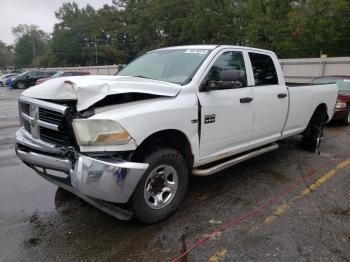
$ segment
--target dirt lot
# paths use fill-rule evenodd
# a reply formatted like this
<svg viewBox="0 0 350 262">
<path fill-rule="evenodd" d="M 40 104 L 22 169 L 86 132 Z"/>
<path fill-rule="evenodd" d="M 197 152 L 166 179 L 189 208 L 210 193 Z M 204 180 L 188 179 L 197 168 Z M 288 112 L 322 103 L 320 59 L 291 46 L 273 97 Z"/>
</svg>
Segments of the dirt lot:
<svg viewBox="0 0 350 262">
<path fill-rule="evenodd" d="M 186 250 L 199 239 L 233 220 L 240 219 L 236 224 L 213 236 L 192 251 L 183 261 L 350 261 L 350 129 L 336 124 L 331 124 L 326 127 L 320 155 L 300 150 L 300 137 L 295 137 L 281 142 L 280 149 L 244 163 L 211 177 L 191 179 L 187 197 L 178 212 L 164 222 L 150 226 L 141 225 L 134 221 L 121 222 L 101 212 L 68 193 L 45 181 L 24 165 L 16 157 L 14 151 L 14 134 L 18 126 L 17 99 L 20 92 L 0 89 L 0 261 L 168 261 Z M 263 205 L 276 196 L 280 197 L 270 205 Z M 291 189 L 285 195 L 278 195 L 287 188 Z M 255 212 L 259 205 L 263 207 Z M 299 179 L 312 175 L 304 180 Z"/>
</svg>

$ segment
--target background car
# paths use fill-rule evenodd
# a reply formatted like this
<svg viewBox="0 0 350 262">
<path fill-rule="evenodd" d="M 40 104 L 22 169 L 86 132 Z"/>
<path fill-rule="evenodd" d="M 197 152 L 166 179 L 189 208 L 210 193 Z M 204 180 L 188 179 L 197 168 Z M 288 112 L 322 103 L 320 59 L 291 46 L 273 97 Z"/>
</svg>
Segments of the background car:
<svg viewBox="0 0 350 262">
<path fill-rule="evenodd" d="M 337 120 L 341 121 L 345 125 L 350 125 L 350 76 L 326 76 L 324 77 L 317 78 L 312 81 L 312 82 L 317 84 L 324 83 L 329 83 L 334 82 L 338 85 L 339 91 L 338 98 L 333 119 L 333 120 Z"/>
<path fill-rule="evenodd" d="M 54 72 L 50 71 L 27 71 L 19 75 L 14 79 L 13 80 L 13 87 L 18 89 L 22 89 L 35 85 L 38 79 L 50 77 L 56 73 L 54 70 Z"/>
<path fill-rule="evenodd" d="M 90 75 L 90 72 L 72 71 L 59 71 L 50 77 L 38 79 L 36 83 L 37 84 L 43 83 L 44 82 L 53 78 L 69 76 L 77 76 L 86 75 Z"/>
<path fill-rule="evenodd" d="M 8 79 L 14 77 L 18 76 L 18 74 L 14 73 L 9 73 L 7 74 L 1 75 L 0 78 L 0 86 L 3 87 L 1 86 L 6 86 L 7 84 Z"/>
</svg>

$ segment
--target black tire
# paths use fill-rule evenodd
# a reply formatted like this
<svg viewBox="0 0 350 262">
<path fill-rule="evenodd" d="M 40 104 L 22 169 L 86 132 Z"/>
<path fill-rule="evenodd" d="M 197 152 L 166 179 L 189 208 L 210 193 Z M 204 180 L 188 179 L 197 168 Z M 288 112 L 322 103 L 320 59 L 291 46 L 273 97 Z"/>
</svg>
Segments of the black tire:
<svg viewBox="0 0 350 262">
<path fill-rule="evenodd" d="M 29 86 L 28 85 L 26 82 L 22 81 L 18 81 L 17 83 L 16 81 L 15 87 L 18 89 L 25 89 Z"/>
<path fill-rule="evenodd" d="M 349 126 L 350 124 L 350 106 L 347 111 L 347 116 L 343 119 L 342 123 L 344 124 L 342 125 Z"/>
<path fill-rule="evenodd" d="M 188 165 L 183 156 L 176 150 L 168 148 L 161 148 L 153 151 L 144 158 L 143 162 L 149 163 L 149 166 L 145 173 L 138 184 L 131 198 L 131 203 L 136 219 L 143 223 L 148 224 L 159 222 L 174 213 L 179 206 L 186 193 L 188 184 Z M 156 200 L 153 192 L 156 191 L 157 185 L 153 186 L 157 177 L 151 177 L 155 174 L 161 176 L 158 170 L 164 169 L 163 174 L 165 171 L 165 167 L 173 170 L 177 177 L 177 188 L 174 194 L 169 193 L 172 197 L 165 206 L 157 209 L 155 207 L 156 203 L 152 203 L 152 197 Z M 158 181 L 158 189 L 165 186 L 165 178 L 162 183 Z M 175 174 L 174 173 L 173 179 L 174 181 Z M 160 203 L 164 204 L 166 201 Z M 163 184 L 160 187 L 159 184 Z M 165 193 L 159 193 L 162 195 Z"/>
<path fill-rule="evenodd" d="M 316 111 L 313 115 L 306 129 L 303 134 L 302 143 L 303 146 L 307 149 L 313 151 L 317 151 L 319 147 L 321 142 L 321 138 L 323 135 L 323 129 L 326 117 L 326 113 L 321 111 Z"/>
</svg>

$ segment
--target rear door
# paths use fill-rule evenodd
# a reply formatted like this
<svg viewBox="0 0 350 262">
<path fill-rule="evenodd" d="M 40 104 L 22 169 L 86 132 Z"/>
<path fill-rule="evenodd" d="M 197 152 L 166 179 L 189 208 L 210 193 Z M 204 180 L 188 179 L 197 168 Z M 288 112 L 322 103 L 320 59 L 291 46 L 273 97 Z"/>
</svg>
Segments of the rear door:
<svg viewBox="0 0 350 262">
<path fill-rule="evenodd" d="M 206 159 L 222 155 L 226 153 L 232 153 L 236 152 L 240 149 L 248 146 L 250 138 L 250 134 L 252 127 L 253 116 L 252 97 L 253 97 L 252 88 L 247 86 L 247 77 L 245 64 L 246 56 L 240 50 L 226 49 L 218 53 L 206 72 L 206 78 L 204 82 L 213 84 L 217 83 L 221 85 L 225 85 L 225 81 L 219 82 L 218 75 L 223 72 L 234 72 L 242 73 L 244 79 L 235 86 L 230 87 L 228 82 L 228 87 L 221 87 L 217 90 L 204 91 L 197 94 L 201 105 L 201 129 L 200 152 L 200 158 L 202 161 Z"/>
<path fill-rule="evenodd" d="M 254 98 L 254 115 L 253 128 L 251 136 L 251 145 L 255 145 L 261 143 L 263 144 L 277 140 L 280 137 L 287 118 L 289 102 L 288 99 L 288 91 L 283 78 L 278 77 L 278 70 L 280 69 L 277 58 L 269 53 L 250 51 L 248 53 L 253 74 L 254 84 L 252 87 Z"/>
</svg>

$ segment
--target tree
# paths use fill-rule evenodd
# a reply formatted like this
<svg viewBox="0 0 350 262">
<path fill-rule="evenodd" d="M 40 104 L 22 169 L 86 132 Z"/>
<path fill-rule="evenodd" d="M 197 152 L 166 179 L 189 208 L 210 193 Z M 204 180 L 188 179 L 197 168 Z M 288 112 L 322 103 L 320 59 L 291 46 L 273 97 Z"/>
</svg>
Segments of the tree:
<svg viewBox="0 0 350 262">
<path fill-rule="evenodd" d="M 4 42 L 0 41 L 0 67 L 9 67 L 14 65 L 13 62 L 13 57 L 12 46 L 7 46 Z"/>
<path fill-rule="evenodd" d="M 40 66 L 34 61 L 39 61 L 41 55 L 45 53 L 49 46 L 50 39 L 49 35 L 42 30 L 36 25 L 26 25 L 22 24 L 15 27 L 11 30 L 16 37 L 16 44 L 14 49 L 15 55 L 15 63 L 17 67 Z"/>
<path fill-rule="evenodd" d="M 349 55 L 350 51 L 349 40 L 350 26 L 349 28 L 350 18 L 350 2 L 347 0 L 305 0 L 299 2 L 295 9 L 295 12 L 292 18 L 294 26 L 293 35 L 296 37 L 295 46 L 299 52 L 293 55 L 300 55 L 316 57 L 323 53 L 336 56 Z"/>
<path fill-rule="evenodd" d="M 17 65 L 66 66 L 78 66 L 126 63 L 138 56 L 152 49 L 168 46 L 195 44 L 218 44 L 245 45 L 273 50 L 282 58 L 305 57 L 317 57 L 322 53 L 337 56 L 350 54 L 350 47 L 348 43 L 350 32 L 350 2 L 346 0 L 113 0 L 111 5 L 105 5 L 97 10 L 88 5 L 81 8 L 75 3 L 64 3 L 55 14 L 59 22 L 55 25 L 51 38 L 36 26 L 30 25 L 19 25 L 13 31 L 16 36 L 15 59 Z"/>
<path fill-rule="evenodd" d="M 100 54 L 99 49 L 99 42 L 102 40 L 103 30 L 100 25 L 101 24 L 101 20 L 95 9 L 88 5 L 84 8 L 80 9 L 78 5 L 74 3 L 64 3 L 62 7 L 55 13 L 60 22 L 55 25 L 52 40 L 52 51 L 56 59 L 56 64 L 59 65 L 81 66 L 98 64 Z"/>
</svg>

